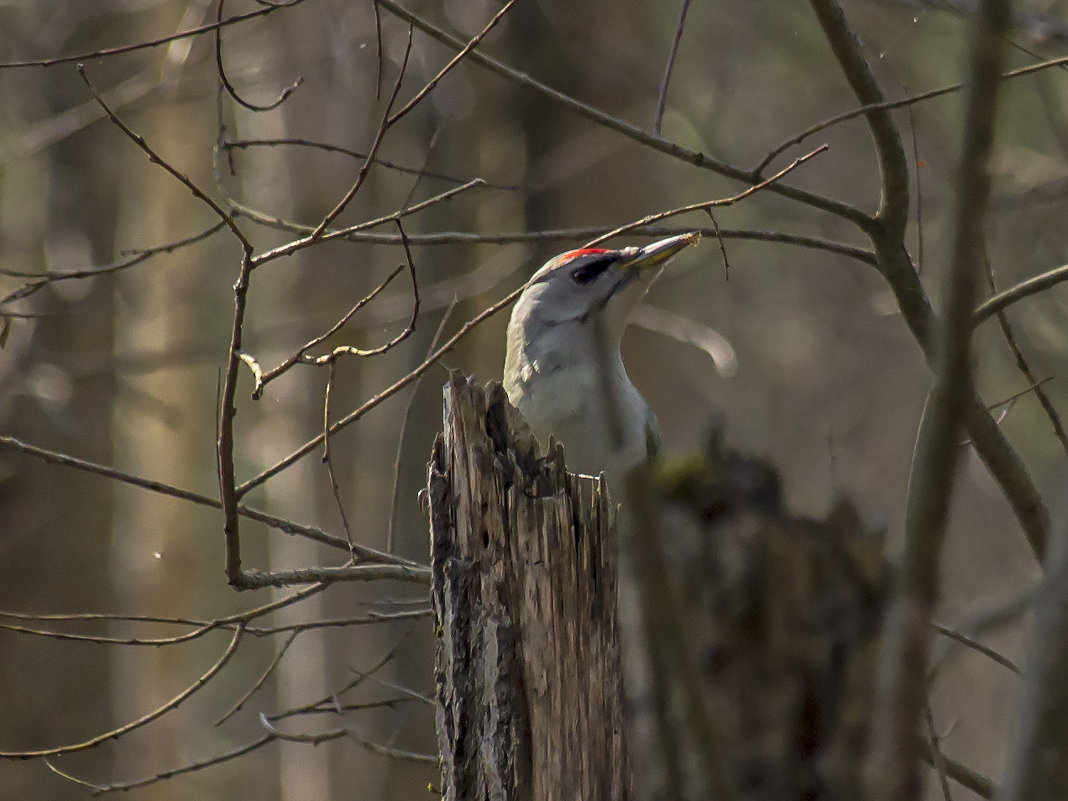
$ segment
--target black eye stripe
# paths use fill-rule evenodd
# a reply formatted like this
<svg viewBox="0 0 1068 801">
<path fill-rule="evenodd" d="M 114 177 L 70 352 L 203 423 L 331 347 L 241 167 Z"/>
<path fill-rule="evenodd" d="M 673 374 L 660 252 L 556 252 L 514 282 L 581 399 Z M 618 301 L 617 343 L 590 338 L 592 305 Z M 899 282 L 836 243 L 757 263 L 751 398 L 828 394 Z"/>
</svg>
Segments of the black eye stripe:
<svg viewBox="0 0 1068 801">
<path fill-rule="evenodd" d="M 590 283 L 595 280 L 603 274 L 613 262 L 615 258 L 610 257 L 588 262 L 571 269 L 569 274 L 574 282 L 582 285 Z"/>
</svg>

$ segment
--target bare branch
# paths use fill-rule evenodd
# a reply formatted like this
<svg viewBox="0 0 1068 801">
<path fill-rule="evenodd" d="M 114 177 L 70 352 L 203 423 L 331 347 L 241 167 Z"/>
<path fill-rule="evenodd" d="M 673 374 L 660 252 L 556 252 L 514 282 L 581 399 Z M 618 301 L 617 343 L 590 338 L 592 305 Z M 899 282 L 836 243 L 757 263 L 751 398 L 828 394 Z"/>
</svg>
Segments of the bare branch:
<svg viewBox="0 0 1068 801">
<path fill-rule="evenodd" d="M 1042 274 L 1035 276 L 998 293 L 980 304 L 974 313 L 973 324 L 978 325 L 1009 306 L 1018 301 L 1036 294 L 1054 286 L 1068 279 L 1068 263 Z"/>
<path fill-rule="evenodd" d="M 256 377 L 256 382 L 252 395 L 253 399 L 259 399 L 263 395 L 266 385 L 296 364 L 303 362 L 308 351 L 320 344 L 342 328 L 352 317 L 357 312 L 377 297 L 404 269 L 404 265 L 399 265 L 391 271 L 381 283 L 349 309 L 339 320 L 326 331 L 310 340 L 303 345 L 292 355 L 276 367 Z"/>
<path fill-rule="evenodd" d="M 221 221 L 205 230 L 186 238 L 162 245 L 129 252 L 128 257 L 113 263 L 83 270 L 55 271 L 40 274 L 0 269 L 0 275 L 30 278 L 34 279 L 0 299 L 0 306 L 28 297 L 45 286 L 53 283 L 70 280 L 83 280 L 116 273 L 142 263 L 160 254 L 171 253 L 179 249 L 206 239 L 226 227 L 225 221 Z"/>
<path fill-rule="evenodd" d="M 389 580 L 429 585 L 430 571 L 428 567 L 399 564 L 363 564 L 354 566 L 322 567 L 314 567 L 268 572 L 252 570 L 243 571 L 242 589 L 251 589 L 267 587 L 283 587 L 297 584 L 324 583 L 343 581 L 359 582 Z"/>
<path fill-rule="evenodd" d="M 242 98 L 230 81 L 225 68 L 222 50 L 222 37 L 221 26 L 216 26 L 214 33 L 216 72 L 220 82 L 228 95 L 237 103 L 248 110 L 260 112 L 272 110 L 280 106 L 303 82 L 303 77 L 298 76 L 292 84 L 284 89 L 274 101 L 264 105 L 254 104 Z M 221 23 L 226 0 L 218 0 L 217 11 L 217 23 Z"/>
<path fill-rule="evenodd" d="M 242 359 L 243 330 L 250 276 L 252 268 L 252 249 L 250 244 L 243 254 L 237 280 L 234 284 L 234 310 L 229 351 L 218 412 L 216 453 L 218 461 L 218 475 L 220 490 L 220 504 L 224 520 L 223 528 L 225 540 L 225 569 L 228 581 L 235 588 L 243 588 L 239 532 L 238 509 L 241 496 L 235 489 L 236 475 L 234 459 L 234 417 L 236 413 L 236 392 L 239 369 Z"/>
<path fill-rule="evenodd" d="M 876 107 L 885 101 L 883 93 L 865 60 L 855 36 L 846 21 L 841 7 L 832 0 L 813 0 L 812 6 L 846 78 L 857 97 L 866 107 L 865 115 L 875 144 L 881 176 L 882 196 L 876 219 L 894 236 L 900 238 L 908 219 L 909 205 L 909 179 L 905 154 L 898 130 L 888 110 Z"/>
<path fill-rule="evenodd" d="M 790 147 L 798 144 L 813 135 L 843 122 L 874 112 L 887 111 L 912 105 L 959 91 L 965 87 L 965 83 L 956 83 L 896 100 L 885 100 L 867 103 L 859 107 L 824 120 L 782 142 L 771 150 L 754 169 L 754 174 L 759 174 L 776 158 Z M 1006 72 L 1001 75 L 1002 80 L 1009 80 L 1028 75 L 1051 68 L 1068 65 L 1068 56 L 1045 60 L 1038 63 Z"/>
<path fill-rule="evenodd" d="M 404 218 L 437 204 L 448 200 L 464 192 L 485 185 L 481 179 L 474 179 L 458 187 L 455 187 L 412 206 L 390 214 L 340 229 L 329 230 L 316 238 L 314 229 L 308 226 L 309 234 L 303 238 L 283 245 L 258 255 L 253 261 L 253 268 L 261 266 L 267 262 L 290 255 L 320 242 L 341 239 L 353 239 L 353 234 Z M 402 239 L 397 235 L 387 241 L 400 245 Z M 251 217 L 255 215 L 254 211 L 242 209 L 242 214 Z"/>
<path fill-rule="evenodd" d="M 482 30 L 471 39 L 467 43 L 438 73 L 403 107 L 387 119 L 387 125 L 391 126 L 395 124 L 412 110 L 435 88 L 442 78 L 468 56 L 498 23 L 513 6 L 516 0 L 509 0 L 493 17 Z"/>
<path fill-rule="evenodd" d="M 987 777 L 982 775 L 961 763 L 943 754 L 942 760 L 947 776 L 978 795 L 985 799 L 993 799 L 998 796 L 994 783 Z M 930 743 L 925 740 L 920 743 L 923 758 L 930 764 L 934 765 L 934 755 Z"/>
<path fill-rule="evenodd" d="M 124 782 L 115 782 L 98 786 L 98 792 L 104 793 L 136 789 L 158 783 L 180 775 L 195 772 L 219 765 L 246 755 L 277 740 L 277 736 L 268 734 L 247 743 L 238 746 L 228 751 L 203 760 L 196 761 L 174 768 L 169 768 L 150 777 Z"/>
<path fill-rule="evenodd" d="M 107 466 L 30 445 L 10 436 L 0 435 L 0 446 L 39 458 L 44 461 L 69 467 L 115 480 L 157 493 L 187 501 L 203 506 L 219 509 L 221 505 L 219 499 L 132 474 Z M 347 551 L 351 548 L 344 538 L 331 534 L 319 528 L 298 523 L 240 504 L 237 511 L 240 515 L 264 524 L 287 534 L 301 536 L 328 546 Z M 418 564 L 368 547 L 356 544 L 351 547 L 362 561 L 389 564 Z"/>
<path fill-rule="evenodd" d="M 788 244 L 845 255 L 870 265 L 878 265 L 873 251 L 844 243 L 818 237 L 774 231 L 722 228 L 718 235 L 715 227 L 689 227 L 682 229 L 657 226 L 639 226 L 629 232 L 655 237 L 695 231 L 705 236 L 721 236 L 725 239 L 745 239 Z M 435 245 L 508 244 L 555 240 L 585 242 L 607 231 L 605 226 L 586 227 L 535 231 L 499 232 L 494 233 L 447 231 L 408 235 L 411 244 L 421 246 Z M 323 238 L 375 244 L 400 244 L 401 240 L 398 234 L 374 233 L 366 230 L 371 225 L 361 224 L 343 230 L 332 229 Z M 242 208 L 242 214 L 262 225 L 296 233 L 306 233 L 313 230 L 314 226 L 267 217 L 247 208 Z M 270 252 L 271 258 L 288 255 L 308 243 L 304 240 Z M 471 182 L 460 188 L 465 190 L 482 184 Z M 380 219 L 372 222 L 377 226 L 389 220 Z M 402 216 L 407 216 L 411 211 L 405 211 Z"/>
<path fill-rule="evenodd" d="M 277 10 L 298 5 L 305 0 L 292 0 L 292 2 L 268 5 L 258 10 L 236 15 L 227 19 L 204 25 L 170 35 L 126 45 L 99 49 L 81 54 L 61 57 L 0 63 L 0 70 L 6 69 L 30 67 L 48 67 L 63 64 L 84 62 L 156 47 L 179 40 L 196 36 L 216 30 L 222 27 L 241 23 L 254 18 L 263 17 Z"/>
<path fill-rule="evenodd" d="M 931 706 L 927 703 L 924 710 L 924 720 L 927 731 L 929 751 L 932 757 L 932 762 L 939 779 L 943 801 L 953 801 L 948 782 L 948 777 L 945 757 L 941 749 L 940 738 L 936 731 Z"/>
<path fill-rule="evenodd" d="M 888 112 L 875 102 L 866 115 L 877 147 L 884 184 L 879 216 L 859 224 L 872 239 L 879 269 L 892 289 L 905 322 L 923 350 L 929 365 L 937 371 L 937 356 L 933 337 L 935 314 L 904 243 L 905 225 L 908 218 L 908 171 L 903 148 Z M 965 418 L 968 432 L 977 451 L 1013 509 L 1033 551 L 1041 559 L 1050 526 L 1050 515 L 1026 468 L 973 389 Z M 836 0 L 811 0 L 814 6 L 820 6 L 818 17 L 841 65 L 857 73 L 848 79 L 862 104 L 880 99 L 882 95 L 857 41 Z"/>
<path fill-rule="evenodd" d="M 802 164 L 827 150 L 827 146 L 823 145 L 807 154 L 796 159 L 789 165 L 771 177 L 756 183 L 739 193 L 727 198 L 701 202 L 643 217 L 639 220 L 614 229 L 591 240 L 586 246 L 591 247 L 627 232 L 672 217 L 696 211 L 708 212 L 711 208 L 729 206 L 773 185 Z M 718 233 L 718 225 L 713 228 Z"/>
<path fill-rule="evenodd" d="M 249 149 L 259 147 L 272 147 L 285 146 L 300 147 L 320 150 L 326 153 L 336 153 L 363 161 L 367 159 L 367 154 L 337 145 L 298 138 L 260 138 L 256 139 L 234 139 L 223 142 L 222 147 L 227 150 Z M 375 163 L 384 168 L 406 174 L 449 182 L 457 185 L 470 183 L 472 179 L 456 177 L 452 175 L 406 166 L 380 158 Z M 482 185 L 491 188 L 518 192 L 520 186 L 499 184 L 483 181 Z"/>
<path fill-rule="evenodd" d="M 964 633 L 957 630 L 937 623 L 933 623 L 934 629 L 941 634 L 985 656 L 1019 676 L 1021 672 L 1015 662 Z"/>
<path fill-rule="evenodd" d="M 476 50 L 468 53 L 468 59 L 517 84 L 534 91 L 543 97 L 651 149 L 703 169 L 709 170 L 729 178 L 751 184 L 759 182 L 763 177 L 647 133 L 632 125 L 547 86 L 526 74 L 512 68 Z M 870 224 L 870 217 L 857 207 L 785 184 L 775 184 L 770 190 L 780 195 L 850 220 L 862 228 Z M 413 25 L 436 40 L 456 50 L 464 48 L 463 42 L 403 8 L 391 0 L 378 0 L 379 4 L 389 12 Z"/>
<path fill-rule="evenodd" d="M 80 743 L 37 750 L 0 752 L 0 758 L 29 758 L 53 756 L 87 750 L 95 747 L 109 740 L 116 739 L 155 720 L 175 708 L 209 682 L 229 661 L 236 651 L 245 629 L 242 623 L 235 631 L 228 646 L 218 660 L 192 684 L 164 704 L 143 716 L 116 728 L 98 735 Z"/>
<path fill-rule="evenodd" d="M 665 70 L 661 83 L 659 92 L 656 112 L 654 120 L 654 132 L 657 137 L 661 137 L 661 126 L 666 104 L 666 98 L 671 77 L 685 23 L 685 20 L 691 0 L 683 0 L 676 29 Z"/>
<path fill-rule="evenodd" d="M 90 82 L 83 65 L 77 64 L 77 71 L 94 99 L 106 113 L 110 121 L 117 127 L 149 157 L 150 162 L 160 166 L 190 190 L 194 196 L 208 206 L 231 231 L 245 249 L 251 250 L 251 244 L 237 226 L 232 215 L 227 213 L 192 181 L 156 153 L 147 143 L 144 138 L 135 132 L 120 119 L 103 99 Z"/>
<path fill-rule="evenodd" d="M 260 676 L 236 702 L 220 717 L 215 721 L 214 725 L 219 726 L 239 711 L 248 700 L 261 688 L 268 678 L 272 675 L 286 653 L 296 640 L 301 630 L 294 630 L 277 651 Z"/>
<path fill-rule="evenodd" d="M 1006 313 L 998 310 L 995 314 L 1003 336 L 1016 363 L 1017 367 L 1032 386 L 1035 394 L 1052 426 L 1054 434 L 1067 454 L 1068 452 L 1068 438 L 1058 413 L 1051 400 L 1037 379 L 1022 351 Z M 997 289 L 992 267 L 984 247 L 983 256 L 986 277 L 991 291 L 996 293 Z"/>
</svg>

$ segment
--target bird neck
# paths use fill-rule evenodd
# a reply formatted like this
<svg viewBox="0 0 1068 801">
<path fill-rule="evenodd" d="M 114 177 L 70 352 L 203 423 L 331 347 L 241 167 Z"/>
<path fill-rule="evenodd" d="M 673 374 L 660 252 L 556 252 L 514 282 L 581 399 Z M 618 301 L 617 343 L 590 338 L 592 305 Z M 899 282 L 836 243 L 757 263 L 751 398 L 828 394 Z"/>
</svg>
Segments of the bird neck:
<svg viewBox="0 0 1068 801">
<path fill-rule="evenodd" d="M 536 381 L 544 381 L 549 375 L 559 379 L 565 373 L 571 377 L 585 373 L 611 385 L 630 385 L 620 352 L 620 336 L 597 325 L 592 321 L 575 321 L 541 330 L 537 337 L 531 337 L 526 330 L 509 330 L 505 367 L 505 386 L 526 386 Z"/>
</svg>

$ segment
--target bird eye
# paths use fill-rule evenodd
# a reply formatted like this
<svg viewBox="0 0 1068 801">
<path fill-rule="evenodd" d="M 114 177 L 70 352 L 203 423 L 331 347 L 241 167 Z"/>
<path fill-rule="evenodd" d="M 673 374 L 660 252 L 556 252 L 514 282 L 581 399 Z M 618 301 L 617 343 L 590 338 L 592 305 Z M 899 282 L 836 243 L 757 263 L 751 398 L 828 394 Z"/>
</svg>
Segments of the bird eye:
<svg viewBox="0 0 1068 801">
<path fill-rule="evenodd" d="M 574 268 L 570 272 L 570 276 L 575 283 L 582 285 L 590 283 L 602 275 L 611 264 L 613 260 L 609 258 L 585 263 Z"/>
</svg>

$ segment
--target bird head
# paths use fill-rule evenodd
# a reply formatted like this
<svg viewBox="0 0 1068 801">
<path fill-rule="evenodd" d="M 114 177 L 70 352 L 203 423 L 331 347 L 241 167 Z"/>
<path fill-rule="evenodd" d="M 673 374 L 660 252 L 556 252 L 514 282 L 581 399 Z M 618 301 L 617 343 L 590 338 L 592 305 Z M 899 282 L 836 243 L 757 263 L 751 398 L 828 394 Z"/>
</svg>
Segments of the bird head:
<svg viewBox="0 0 1068 801">
<path fill-rule="evenodd" d="M 696 243 L 700 237 L 698 233 L 687 233 L 661 240 L 643 247 L 628 247 L 617 249 L 586 248 L 567 252 L 550 260 L 535 273 L 513 310 L 512 321 L 522 325 L 526 340 L 548 333 L 551 329 L 576 330 L 601 326 L 601 332 L 608 342 L 618 346 L 630 312 L 644 296 L 668 260 L 687 246 Z"/>
</svg>

